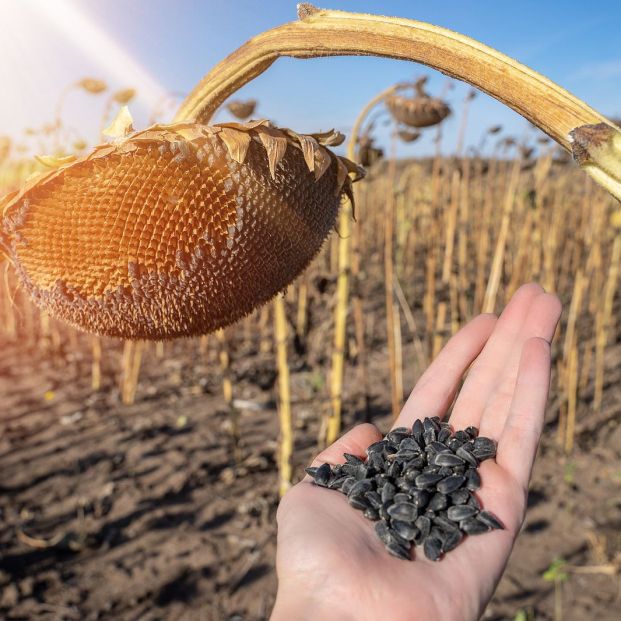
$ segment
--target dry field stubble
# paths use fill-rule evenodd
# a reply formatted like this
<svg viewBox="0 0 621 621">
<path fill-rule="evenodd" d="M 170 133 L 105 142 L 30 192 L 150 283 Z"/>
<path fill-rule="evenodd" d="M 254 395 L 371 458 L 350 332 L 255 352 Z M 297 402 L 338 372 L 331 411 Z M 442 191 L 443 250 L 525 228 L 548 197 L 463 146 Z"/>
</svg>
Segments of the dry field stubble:
<svg viewBox="0 0 621 621">
<path fill-rule="evenodd" d="M 94 341 L 40 315 L 24 298 L 9 274 L 3 283 L 1 333 L 4 354 L 0 368 L 4 412 L 0 424 L 0 614 L 10 619 L 266 619 L 274 597 L 274 514 L 279 496 L 275 454 L 278 432 L 276 366 L 271 305 L 265 307 L 219 336 L 137 348 L 139 355 L 113 340 Z M 376 167 L 357 188 L 357 223 L 353 229 L 354 266 L 353 298 L 349 314 L 343 403 L 346 428 L 367 418 L 387 430 L 391 417 L 384 289 L 384 206 L 391 193 L 394 198 L 394 317 L 397 369 L 406 392 L 449 335 L 482 308 L 499 310 L 518 285 L 533 278 L 560 296 L 566 309 L 554 345 L 554 377 L 545 433 L 535 472 L 527 520 L 507 572 L 485 617 L 492 619 L 613 619 L 619 604 L 621 445 L 621 335 L 618 267 L 621 241 L 616 202 L 578 171 L 543 156 L 535 162 L 504 160 L 416 161 Z M 329 380 L 338 237 L 334 234 L 306 273 L 286 293 L 295 452 L 293 456 L 294 480 L 300 478 L 316 447 L 322 423 L 330 409 Z M 132 382 L 119 377 L 133 359 Z"/>
</svg>

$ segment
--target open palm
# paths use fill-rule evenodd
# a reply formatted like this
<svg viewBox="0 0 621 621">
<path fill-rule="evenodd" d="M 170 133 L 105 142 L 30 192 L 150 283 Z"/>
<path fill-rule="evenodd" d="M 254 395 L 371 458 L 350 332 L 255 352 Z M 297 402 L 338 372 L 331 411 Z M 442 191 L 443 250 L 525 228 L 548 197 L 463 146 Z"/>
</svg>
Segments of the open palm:
<svg viewBox="0 0 621 621">
<path fill-rule="evenodd" d="M 406 621 L 418 619 L 475 620 L 482 613 L 501 576 L 524 517 L 528 483 L 542 427 L 550 374 L 550 343 L 560 315 L 559 301 L 535 284 L 520 287 L 498 320 L 492 315 L 480 315 L 458 332 L 448 343 L 418 381 L 394 426 L 411 426 L 416 417 L 445 416 L 465 371 L 474 361 L 453 408 L 450 421 L 455 430 L 473 425 L 498 442 L 496 460 L 487 460 L 480 465 L 482 487 L 477 494 L 483 506 L 499 517 L 506 528 L 466 539 L 440 562 L 430 562 L 417 547 L 414 562 L 405 562 L 389 555 L 374 531 L 374 524 L 350 507 L 344 495 L 313 485 L 308 476 L 284 496 L 279 508 L 277 563 L 279 589 L 272 620 L 375 620 Z M 375 426 L 366 424 L 354 428 L 318 456 L 312 465 L 344 463 L 343 452 L 364 456 L 366 447 L 382 437 Z"/>
</svg>

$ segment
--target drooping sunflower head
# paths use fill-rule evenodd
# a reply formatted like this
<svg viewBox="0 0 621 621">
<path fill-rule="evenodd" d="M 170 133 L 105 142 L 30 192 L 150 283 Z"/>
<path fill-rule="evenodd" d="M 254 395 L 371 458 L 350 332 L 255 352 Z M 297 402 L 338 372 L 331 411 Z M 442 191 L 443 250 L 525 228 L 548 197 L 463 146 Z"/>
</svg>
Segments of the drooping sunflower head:
<svg viewBox="0 0 621 621">
<path fill-rule="evenodd" d="M 327 149 L 342 139 L 338 133 L 303 135 L 260 121 L 244 124 L 231 123 L 212 126 L 187 123 L 153 127 L 99 147 L 86 157 L 60 165 L 2 201 L 2 243 L 24 286 L 39 307 L 79 328 L 99 334 L 127 338 L 160 339 L 203 334 L 236 321 L 286 287 L 309 264 L 335 223 L 342 195 L 351 195 L 351 172 L 360 177 L 361 169 Z"/>
</svg>

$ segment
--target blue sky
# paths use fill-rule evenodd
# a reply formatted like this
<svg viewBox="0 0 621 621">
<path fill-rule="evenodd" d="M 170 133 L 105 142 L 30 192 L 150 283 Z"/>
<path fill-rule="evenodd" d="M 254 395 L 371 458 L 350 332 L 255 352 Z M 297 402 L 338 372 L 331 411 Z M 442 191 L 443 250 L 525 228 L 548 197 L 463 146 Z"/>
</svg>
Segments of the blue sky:
<svg viewBox="0 0 621 621">
<path fill-rule="evenodd" d="M 0 45 L 0 82 L 7 85 L 0 100 L 0 133 L 18 134 L 24 126 L 38 126 L 53 119 L 56 102 L 65 85 L 83 76 L 102 77 L 115 89 L 133 85 L 151 94 L 131 107 L 139 127 L 146 124 L 156 90 L 187 93 L 207 70 L 254 34 L 296 18 L 295 1 L 279 0 L 0 0 L 0 27 L 9 34 Z M 430 2 L 391 0 L 381 2 L 333 0 L 325 4 L 329 8 L 386 14 L 426 21 L 469 35 L 521 61 L 554 80 L 608 116 L 621 116 L 621 50 L 617 31 L 621 18 L 621 2 L 454 1 Z M 259 114 L 301 131 L 314 131 L 334 126 L 347 132 L 358 110 L 377 92 L 395 82 L 429 74 L 429 91 L 440 92 L 446 78 L 422 66 L 401 61 L 366 58 L 333 58 L 310 60 L 281 59 L 239 93 L 239 97 L 256 97 L 260 102 Z M 72 5 L 134 62 L 105 59 L 86 40 L 76 41 L 69 27 L 64 30 L 49 17 L 50 6 Z M 482 93 L 472 104 L 466 144 L 477 144 L 482 131 L 491 125 L 502 124 L 512 135 L 523 136 L 527 125 L 523 119 Z M 62 117 L 75 125 L 82 136 L 94 141 L 99 127 L 101 101 L 76 93 L 67 98 Z M 454 148 L 461 104 L 467 88 L 459 83 L 449 96 L 456 113 L 447 124 L 443 149 L 448 152 Z M 413 155 L 430 150 L 430 139 L 400 149 L 400 155 Z"/>
</svg>

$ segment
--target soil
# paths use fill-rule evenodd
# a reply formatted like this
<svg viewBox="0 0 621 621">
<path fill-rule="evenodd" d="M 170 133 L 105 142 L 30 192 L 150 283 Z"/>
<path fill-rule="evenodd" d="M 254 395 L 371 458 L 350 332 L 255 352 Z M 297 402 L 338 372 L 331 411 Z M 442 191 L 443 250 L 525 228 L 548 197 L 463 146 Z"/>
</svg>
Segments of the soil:
<svg viewBox="0 0 621 621">
<path fill-rule="evenodd" d="M 40 343 L 3 342 L 0 363 L 0 392 L 4 406 L 0 419 L 0 617 L 9 620 L 217 620 L 256 621 L 268 619 L 275 593 L 275 513 L 278 501 L 275 452 L 278 433 L 274 356 L 262 352 L 252 320 L 236 331 L 231 346 L 234 393 L 239 405 L 240 442 L 235 447 L 230 417 L 223 399 L 214 338 L 206 355 L 196 340 L 167 343 L 161 359 L 150 346 L 145 353 L 135 404 L 121 405 L 118 384 L 122 345 L 104 340 L 102 389 L 92 392 L 90 338 L 82 336 L 44 352 Z M 621 341 L 608 347 L 606 385 L 602 413 L 591 413 L 592 378 L 580 395 L 575 452 L 566 459 L 556 442 L 557 397 L 552 396 L 545 433 L 533 477 L 527 518 L 506 572 L 483 618 L 491 620 L 553 620 L 560 611 L 562 620 L 617 620 L 621 602 L 620 580 L 610 569 L 621 557 Z M 327 403 L 325 380 L 329 357 L 327 322 L 316 322 L 304 343 L 297 339 L 292 348 L 291 373 L 296 442 L 294 473 L 297 481 L 315 452 L 320 416 Z M 368 417 L 385 431 L 390 424 L 385 345 L 379 337 L 372 340 L 369 356 L 373 390 L 366 413 L 353 359 L 347 364 L 344 425 L 348 427 Z M 567 562 L 566 580 L 548 581 L 543 575 L 557 557 Z M 320 296 L 332 297 L 315 287 L 315 310 L 324 305 Z"/>
</svg>

